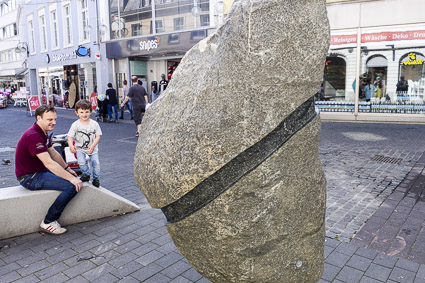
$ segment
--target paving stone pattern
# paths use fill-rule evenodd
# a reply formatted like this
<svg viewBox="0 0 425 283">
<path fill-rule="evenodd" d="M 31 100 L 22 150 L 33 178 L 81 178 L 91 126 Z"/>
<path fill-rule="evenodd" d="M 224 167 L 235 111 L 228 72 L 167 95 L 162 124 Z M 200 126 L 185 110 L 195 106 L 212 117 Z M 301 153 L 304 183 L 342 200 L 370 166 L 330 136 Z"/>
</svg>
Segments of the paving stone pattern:
<svg viewBox="0 0 425 283">
<path fill-rule="evenodd" d="M 141 212 L 68 226 L 67 234 L 59 236 L 36 233 L 0 240 L 0 282 L 187 282 L 209 282 L 193 269 L 175 247 L 166 230 L 161 210 L 151 209 L 135 184 L 133 176 L 133 157 L 137 140 L 134 136 L 135 124 L 128 119 L 115 124 L 101 123 L 103 134 L 99 147 L 101 166 L 101 184 L 112 191 L 138 204 L 141 208 Z M 327 237 L 326 241 L 324 274 L 320 282 L 425 282 L 425 266 L 417 263 L 347 243 L 381 205 L 391 194 L 411 171 L 425 149 L 413 146 L 400 151 L 396 145 L 388 143 L 378 145 L 351 140 L 348 144 L 344 137 L 335 138 L 336 133 L 342 132 L 338 124 L 324 123 L 320 148 L 320 154 L 328 181 Z M 0 159 L 11 159 L 12 166 L 0 165 L 0 188 L 18 185 L 14 175 L 14 148 L 20 136 L 33 122 L 35 118 L 27 116 L 23 108 L 9 107 L 0 111 L 0 143 Z M 66 133 L 76 117 L 72 111 L 62 109 L 57 111 L 59 116 L 55 133 Z M 400 165 L 388 164 L 369 160 L 377 154 L 402 159 Z M 345 128 L 374 132 L 376 128 L 366 125 L 343 124 Z M 424 133 L 425 127 L 414 126 L 411 130 L 406 129 L 404 135 L 421 129 Z"/>
<path fill-rule="evenodd" d="M 359 149 L 355 148 L 349 148 L 343 145 L 322 145 L 319 150 L 322 163 L 327 179 L 327 198 L 326 229 L 328 237 L 345 242 L 350 242 L 352 238 L 395 189 L 405 177 L 422 154 L 422 152 L 400 150 L 396 149 L 383 149 L 372 147 Z M 370 160 L 377 155 L 401 159 L 401 164 L 393 164 Z"/>
<path fill-rule="evenodd" d="M 356 235 L 352 243 L 359 246 L 365 247 L 394 256 L 405 258 L 418 263 L 425 263 L 425 174 L 424 170 L 425 164 L 425 155 L 423 155 L 406 177 L 396 189 L 394 193 L 390 195 Z"/>
</svg>

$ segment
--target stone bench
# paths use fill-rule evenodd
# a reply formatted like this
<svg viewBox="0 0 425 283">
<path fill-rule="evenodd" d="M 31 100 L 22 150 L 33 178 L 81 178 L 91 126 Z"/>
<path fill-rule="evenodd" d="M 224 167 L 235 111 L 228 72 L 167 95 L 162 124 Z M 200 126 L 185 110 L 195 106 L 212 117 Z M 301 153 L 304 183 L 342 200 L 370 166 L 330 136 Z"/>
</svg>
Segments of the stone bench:
<svg viewBox="0 0 425 283">
<path fill-rule="evenodd" d="M 48 209 L 60 193 L 59 191 L 50 191 L 46 190 L 34 191 L 27 190 L 21 186 L 14 186 L 16 187 L 0 188 L 0 239 L 3 239 L 39 231 L 39 226 L 41 221 L 45 216 Z M 101 187 L 97 188 L 89 183 L 84 183 L 83 188 L 66 207 L 61 217 L 58 221 L 62 226 L 108 217 L 114 216 L 126 213 L 139 211 L 140 209 L 136 204 L 116 194 Z"/>
</svg>

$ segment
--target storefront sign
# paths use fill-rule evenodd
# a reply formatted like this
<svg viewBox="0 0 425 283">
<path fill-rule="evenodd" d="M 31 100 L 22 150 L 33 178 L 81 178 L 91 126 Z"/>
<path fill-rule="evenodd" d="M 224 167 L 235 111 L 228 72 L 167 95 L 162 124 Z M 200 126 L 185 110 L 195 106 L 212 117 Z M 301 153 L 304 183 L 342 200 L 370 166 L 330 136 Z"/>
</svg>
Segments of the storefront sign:
<svg viewBox="0 0 425 283">
<path fill-rule="evenodd" d="M 106 54 L 100 55 L 110 59 L 123 58 L 134 56 L 143 56 L 147 55 L 156 57 L 157 58 L 165 56 L 182 56 L 198 42 L 213 32 L 213 28 L 209 27 L 209 28 L 198 30 L 193 30 L 177 32 L 174 34 L 162 34 L 154 36 L 149 36 L 141 38 L 133 38 L 120 40 L 106 43 Z M 177 34 L 179 40 L 175 41 Z"/>
<path fill-rule="evenodd" d="M 77 50 L 76 51 L 76 55 L 80 56 L 81 57 L 90 56 L 90 48 L 82 47 L 84 46 L 79 46 Z"/>
<path fill-rule="evenodd" d="M 142 41 L 139 43 L 140 47 L 140 50 L 146 50 L 148 51 L 152 49 L 157 49 L 160 41 L 160 39 L 159 38 L 152 40 L 148 40 Z"/>
<path fill-rule="evenodd" d="M 421 65 L 425 62 L 424 61 L 423 59 L 416 59 L 416 54 L 414 53 L 410 53 L 408 54 L 409 60 L 407 61 L 402 62 L 404 66 L 409 65 Z"/>
<path fill-rule="evenodd" d="M 390 41 L 411 40 L 425 40 L 425 30 L 420 30 L 416 31 L 394 32 L 369 33 L 363 34 L 361 36 L 361 43 L 374 42 Z M 351 35 L 331 35 L 331 45 L 339 45 L 357 43 L 357 37 L 356 33 Z"/>
<path fill-rule="evenodd" d="M 35 111 L 40 105 L 39 97 L 37 96 L 29 96 L 28 100 L 28 104 L 30 108 L 31 111 Z"/>
<path fill-rule="evenodd" d="M 53 55 L 53 62 L 57 62 L 69 60 L 77 59 L 77 56 L 75 51 L 73 51 L 73 52 L 69 54 Z"/>
</svg>

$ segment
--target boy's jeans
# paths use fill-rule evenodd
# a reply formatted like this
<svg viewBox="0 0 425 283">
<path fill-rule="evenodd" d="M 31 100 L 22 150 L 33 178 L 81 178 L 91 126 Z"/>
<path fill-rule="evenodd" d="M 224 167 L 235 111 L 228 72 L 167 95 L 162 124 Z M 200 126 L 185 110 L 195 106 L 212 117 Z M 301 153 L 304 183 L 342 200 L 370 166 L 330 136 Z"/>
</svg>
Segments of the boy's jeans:
<svg viewBox="0 0 425 283">
<path fill-rule="evenodd" d="M 58 220 L 66 206 L 69 202 L 77 193 L 75 185 L 64 179 L 55 175 L 49 171 L 44 172 L 25 175 L 25 179 L 20 180 L 20 184 L 27 189 L 32 190 L 55 190 L 62 191 L 54 202 L 49 209 L 47 214 L 45 217 L 46 222 L 52 222 Z"/>
<path fill-rule="evenodd" d="M 98 153 L 95 153 L 87 156 L 89 156 L 89 162 L 91 166 L 93 173 L 92 175 L 93 179 L 99 179 L 100 175 L 100 165 Z M 76 152 L 78 163 L 83 174 L 91 175 L 89 166 L 86 163 L 86 154 L 82 152 L 78 151 Z"/>
</svg>

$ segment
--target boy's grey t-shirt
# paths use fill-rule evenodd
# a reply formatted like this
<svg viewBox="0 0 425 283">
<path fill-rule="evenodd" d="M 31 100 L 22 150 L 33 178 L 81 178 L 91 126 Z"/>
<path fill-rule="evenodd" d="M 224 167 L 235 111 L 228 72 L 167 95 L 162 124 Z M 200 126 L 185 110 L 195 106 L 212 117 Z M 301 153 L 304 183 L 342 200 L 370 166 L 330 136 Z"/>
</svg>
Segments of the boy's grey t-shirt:
<svg viewBox="0 0 425 283">
<path fill-rule="evenodd" d="M 89 154 L 89 148 L 93 143 L 95 138 L 102 135 L 101 129 L 98 123 L 90 118 L 89 123 L 90 124 L 84 125 L 81 124 L 80 120 L 75 121 L 71 126 L 68 133 L 68 137 L 72 137 L 74 138 L 76 150 Z M 93 153 L 97 153 L 98 149 L 97 144 L 93 152 Z"/>
</svg>

